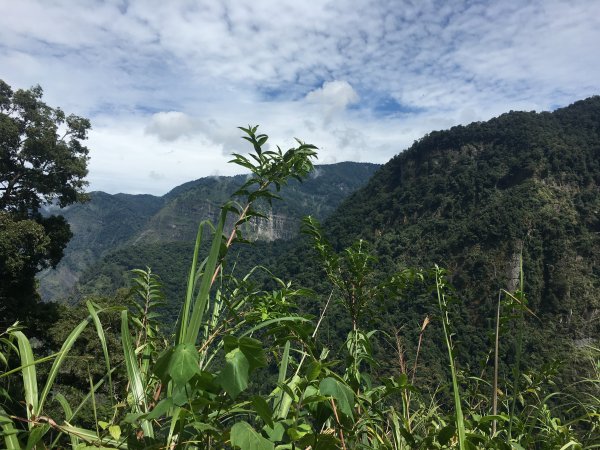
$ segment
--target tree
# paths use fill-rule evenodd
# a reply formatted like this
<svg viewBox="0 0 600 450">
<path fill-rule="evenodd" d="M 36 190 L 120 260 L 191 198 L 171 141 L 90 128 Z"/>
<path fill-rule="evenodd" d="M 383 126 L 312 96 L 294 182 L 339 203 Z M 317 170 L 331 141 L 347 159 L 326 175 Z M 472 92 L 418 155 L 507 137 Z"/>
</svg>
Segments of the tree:
<svg viewBox="0 0 600 450">
<path fill-rule="evenodd" d="M 84 178 L 87 174 L 88 150 L 82 143 L 86 138 L 90 125 L 89 120 L 75 115 L 66 116 L 60 108 L 52 108 L 42 101 L 43 92 L 40 86 L 13 91 L 7 83 L 0 79 L 0 318 L 1 324 L 6 326 L 16 319 L 27 321 L 39 299 L 36 291 L 35 274 L 44 268 L 58 265 L 65 247 L 72 235 L 68 224 L 62 216 L 43 216 L 40 210 L 45 205 L 55 203 L 63 207 L 86 198 L 83 190 L 87 184 Z"/>
</svg>

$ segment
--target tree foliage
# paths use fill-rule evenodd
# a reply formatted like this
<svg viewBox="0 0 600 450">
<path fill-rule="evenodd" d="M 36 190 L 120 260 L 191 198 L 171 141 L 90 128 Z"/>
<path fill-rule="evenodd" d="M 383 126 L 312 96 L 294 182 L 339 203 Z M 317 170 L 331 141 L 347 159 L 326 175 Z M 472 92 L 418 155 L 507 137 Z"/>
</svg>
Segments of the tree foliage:
<svg viewBox="0 0 600 450">
<path fill-rule="evenodd" d="M 84 178 L 87 174 L 88 150 L 82 143 L 86 138 L 90 125 L 89 120 L 73 115 L 66 116 L 60 108 L 52 108 L 42 101 L 43 92 L 40 86 L 13 91 L 7 83 L 0 79 L 0 280 L 0 299 L 4 308 L 2 312 L 5 325 L 17 318 L 23 318 L 23 313 L 30 311 L 37 300 L 34 277 L 37 272 L 48 266 L 56 266 L 71 235 L 69 224 L 60 216 L 43 217 L 41 207 L 52 202 L 65 206 L 85 198 L 83 190 L 87 183 Z"/>
</svg>

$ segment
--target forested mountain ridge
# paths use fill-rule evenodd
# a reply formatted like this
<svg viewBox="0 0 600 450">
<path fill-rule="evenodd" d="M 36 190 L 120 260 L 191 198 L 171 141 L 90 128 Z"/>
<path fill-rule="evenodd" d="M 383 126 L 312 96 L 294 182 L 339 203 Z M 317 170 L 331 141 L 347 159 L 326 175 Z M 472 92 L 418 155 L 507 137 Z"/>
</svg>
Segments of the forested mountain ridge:
<svg viewBox="0 0 600 450">
<path fill-rule="evenodd" d="M 134 250 L 133 254 L 139 254 L 149 248 L 157 249 L 157 253 L 170 252 L 169 247 L 180 245 L 189 246 L 195 239 L 199 222 L 206 219 L 214 220 L 222 204 L 245 182 L 246 174 L 230 177 L 206 177 L 180 185 L 163 196 L 118 194 L 112 195 L 101 192 L 92 192 L 90 202 L 73 205 L 65 209 L 48 211 L 62 214 L 71 226 L 73 237 L 65 250 L 65 255 L 56 269 L 43 271 L 39 276 L 41 296 L 46 300 L 62 298 L 69 295 L 83 273 L 110 252 Z M 310 178 L 301 183 L 293 181 L 285 188 L 285 202 L 274 200 L 272 207 L 264 204 L 261 209 L 270 220 L 262 220 L 249 225 L 248 236 L 252 239 L 266 240 L 289 239 L 297 235 L 301 216 L 312 214 L 322 219 L 326 218 L 345 197 L 365 183 L 379 166 L 369 163 L 344 162 L 335 164 L 317 166 Z M 152 258 L 145 263 L 154 266 Z"/>
<path fill-rule="evenodd" d="M 525 293 L 531 310 L 539 319 L 532 318 L 529 336 L 532 354 L 550 352 L 565 336 L 577 347 L 598 339 L 600 332 L 600 98 L 596 96 L 552 112 L 509 112 L 491 120 L 431 133 L 383 166 L 364 188 L 351 195 L 327 221 L 326 227 L 331 237 L 341 248 L 360 236 L 373 243 L 384 267 L 430 267 L 435 264 L 448 268 L 472 327 L 481 333 L 482 328 L 490 330 L 500 289 L 518 289 L 520 259 L 522 254 Z M 400 316 L 408 311 L 397 311 Z"/>
</svg>

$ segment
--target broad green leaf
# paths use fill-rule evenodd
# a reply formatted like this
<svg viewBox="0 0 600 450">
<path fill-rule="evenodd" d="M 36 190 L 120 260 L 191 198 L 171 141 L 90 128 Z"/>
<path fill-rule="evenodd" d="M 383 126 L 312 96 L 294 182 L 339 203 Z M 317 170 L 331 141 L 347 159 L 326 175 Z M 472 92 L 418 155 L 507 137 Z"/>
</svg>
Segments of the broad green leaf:
<svg viewBox="0 0 600 450">
<path fill-rule="evenodd" d="M 195 346 L 191 344 L 183 343 L 174 347 L 173 351 L 170 355 L 168 363 L 168 373 L 174 382 L 179 385 L 185 384 L 196 374 L 200 372 L 198 364 L 199 362 L 199 356 Z"/>
<path fill-rule="evenodd" d="M 108 429 L 110 434 L 114 440 L 119 440 L 121 436 L 121 430 L 119 426 L 117 425 L 110 425 Z"/>
<path fill-rule="evenodd" d="M 257 368 L 266 366 L 266 357 L 261 342 L 255 339 L 247 337 L 243 337 L 239 339 L 233 336 L 225 336 L 223 340 L 224 344 L 224 349 L 227 354 L 236 348 L 240 349 L 248 361 L 249 365 L 249 370 L 252 371 Z"/>
<path fill-rule="evenodd" d="M 327 377 L 322 380 L 319 385 L 319 391 L 321 395 L 333 397 L 336 400 L 337 410 L 347 417 L 353 419 L 354 394 L 350 388 L 336 379 L 331 377 Z"/>
<path fill-rule="evenodd" d="M 242 421 L 235 424 L 233 426 L 230 433 L 232 447 L 238 447 L 242 450 L 274 450 L 274 444 L 260 435 L 246 422 Z"/>
<path fill-rule="evenodd" d="M 158 403 L 146 417 L 149 420 L 153 420 L 157 419 L 166 414 L 173 405 L 173 401 L 172 398 L 165 398 Z"/>
<path fill-rule="evenodd" d="M 233 400 L 239 395 L 239 393 L 246 389 L 248 385 L 249 363 L 243 352 L 238 347 L 226 354 L 226 361 L 225 366 L 221 372 L 221 385 Z"/>
</svg>

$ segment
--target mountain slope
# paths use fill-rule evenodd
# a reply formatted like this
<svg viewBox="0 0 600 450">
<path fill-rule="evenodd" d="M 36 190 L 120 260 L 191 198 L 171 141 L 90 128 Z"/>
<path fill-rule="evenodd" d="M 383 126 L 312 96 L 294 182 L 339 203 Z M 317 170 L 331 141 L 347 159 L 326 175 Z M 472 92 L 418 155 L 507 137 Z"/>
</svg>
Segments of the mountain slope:
<svg viewBox="0 0 600 450">
<path fill-rule="evenodd" d="M 112 195 L 102 192 L 91 192 L 89 202 L 82 204 L 76 204 L 64 209 L 50 208 L 46 213 L 63 215 L 69 222 L 73 236 L 64 252 L 64 256 L 55 270 L 49 269 L 39 274 L 38 278 L 40 282 L 39 292 L 43 299 L 47 300 L 57 298 L 70 291 L 77 281 L 81 272 L 100 257 L 105 252 L 121 245 L 143 230 L 143 228 L 149 219 L 161 209 L 165 202 L 162 198 L 149 195 L 138 195 L 120 194 Z"/>
<path fill-rule="evenodd" d="M 174 269 L 180 261 L 161 260 L 169 254 L 180 255 L 181 249 L 194 243 L 199 222 L 206 219 L 215 220 L 221 206 L 246 179 L 245 174 L 232 177 L 207 177 L 180 185 L 162 197 L 119 194 L 92 193 L 90 202 L 58 212 L 64 215 L 71 225 L 74 236 L 65 251 L 65 255 L 57 269 L 44 271 L 40 276 L 40 290 L 44 299 L 56 299 L 69 296 L 82 275 L 86 272 L 85 280 L 95 285 L 87 291 L 110 292 L 123 283 L 122 271 L 130 268 L 130 264 L 141 263 L 132 267 L 149 265 L 160 272 Z M 248 235 L 251 239 L 268 240 L 289 239 L 297 235 L 301 217 L 309 213 L 324 220 L 345 197 L 366 183 L 379 166 L 375 164 L 345 162 L 336 164 L 318 166 L 310 178 L 301 183 L 294 180 L 284 188 L 285 202 L 274 200 L 272 207 L 262 204 L 262 212 L 271 219 L 249 225 Z M 127 255 L 129 263 L 125 266 L 121 264 L 103 263 L 102 259 L 115 262 L 119 255 Z M 180 262 L 187 264 L 187 258 Z"/>
<path fill-rule="evenodd" d="M 435 264 L 448 268 L 462 301 L 462 311 L 472 334 L 461 344 L 467 354 L 484 360 L 486 350 L 477 347 L 488 339 L 485 334 L 492 331 L 494 313 L 500 289 L 514 290 L 518 287 L 520 259 L 522 253 L 525 286 L 529 307 L 539 319 L 531 317 L 525 340 L 534 359 L 545 353 L 551 357 L 577 352 L 584 344 L 599 340 L 600 327 L 600 97 L 593 97 L 551 113 L 511 112 L 488 121 L 431 133 L 383 166 L 364 188 L 351 195 L 327 221 L 326 228 L 338 246 L 345 246 L 358 237 L 372 241 L 380 257 L 382 267 L 430 267 Z M 403 317 L 412 314 L 409 307 L 397 308 L 389 316 Z"/>
</svg>

